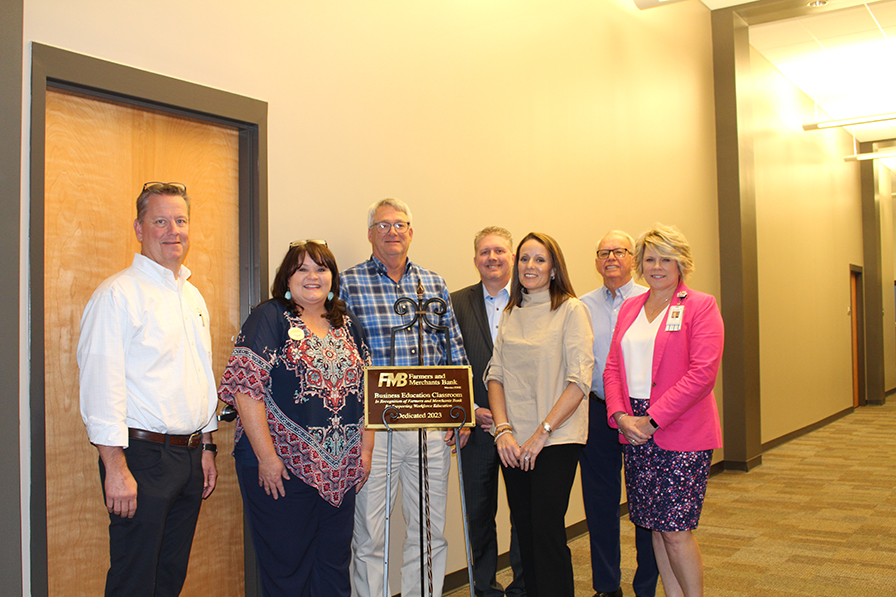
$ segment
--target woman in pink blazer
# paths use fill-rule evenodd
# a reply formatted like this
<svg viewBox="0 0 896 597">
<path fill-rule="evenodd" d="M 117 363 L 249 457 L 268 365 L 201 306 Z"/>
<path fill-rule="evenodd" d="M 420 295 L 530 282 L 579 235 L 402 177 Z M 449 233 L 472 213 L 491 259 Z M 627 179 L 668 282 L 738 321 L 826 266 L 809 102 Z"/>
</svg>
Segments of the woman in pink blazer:
<svg viewBox="0 0 896 597">
<path fill-rule="evenodd" d="M 699 548 L 692 532 L 698 524 L 714 449 L 722 447 L 718 411 L 713 392 L 723 349 L 724 331 L 721 316 L 713 296 L 688 289 L 683 281 L 694 269 L 688 242 L 678 229 L 658 224 L 639 238 L 636 249 L 636 272 L 651 287 L 648 293 L 627 300 L 620 309 L 604 373 L 604 382 L 609 426 L 618 428 L 625 452 L 625 472 L 630 518 L 634 524 L 653 530 L 654 550 L 667 597 L 703 597 L 703 571 Z"/>
</svg>

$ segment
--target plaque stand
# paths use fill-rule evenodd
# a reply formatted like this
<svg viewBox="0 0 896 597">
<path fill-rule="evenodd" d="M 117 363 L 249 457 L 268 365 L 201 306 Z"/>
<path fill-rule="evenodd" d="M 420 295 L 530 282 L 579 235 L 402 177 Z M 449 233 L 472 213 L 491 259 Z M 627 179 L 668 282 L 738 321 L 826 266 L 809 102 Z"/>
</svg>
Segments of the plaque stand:
<svg viewBox="0 0 896 597">
<path fill-rule="evenodd" d="M 413 308 L 414 315 L 410 322 L 390 328 L 390 365 L 395 366 L 395 334 L 417 325 L 417 343 L 418 365 L 424 366 L 423 343 L 424 327 L 444 336 L 447 359 L 447 365 L 453 364 L 448 326 L 439 325 L 430 321 L 428 311 L 431 305 L 434 315 L 441 316 L 447 312 L 447 304 L 443 299 L 436 297 L 424 300 L 422 283 L 419 279 L 416 290 L 417 300 L 402 296 L 392 306 L 397 315 L 407 315 Z M 424 428 L 420 427 L 418 431 L 418 484 L 419 528 L 421 552 L 421 595 L 424 587 L 428 587 L 427 595 L 433 596 L 431 528 L 428 463 L 428 449 Z M 383 411 L 383 423 L 387 430 L 387 463 L 385 535 L 384 554 L 383 597 L 389 597 L 389 550 L 391 509 L 387 506 L 391 499 L 392 469 L 392 429 L 388 421 L 398 418 L 399 413 L 393 405 Z M 455 429 L 455 445 L 457 452 L 458 475 L 461 498 L 466 555 L 470 594 L 474 596 L 472 561 L 459 441 L 459 433 L 467 421 L 467 412 L 463 407 L 455 406 L 449 411 L 452 419 L 461 419 L 460 423 Z"/>
</svg>

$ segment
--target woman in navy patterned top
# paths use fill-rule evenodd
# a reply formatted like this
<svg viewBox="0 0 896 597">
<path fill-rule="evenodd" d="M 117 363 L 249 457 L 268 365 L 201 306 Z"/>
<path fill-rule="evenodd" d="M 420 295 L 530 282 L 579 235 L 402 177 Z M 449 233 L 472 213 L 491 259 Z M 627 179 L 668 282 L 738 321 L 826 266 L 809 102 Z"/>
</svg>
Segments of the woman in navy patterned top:
<svg viewBox="0 0 896 597">
<path fill-rule="evenodd" d="M 219 398 L 238 409 L 234 455 L 239 483 L 259 565 L 263 591 L 265 596 L 350 596 L 351 545 L 355 495 L 369 475 L 374 432 L 363 430 L 363 368 L 370 358 L 360 323 L 339 298 L 339 277 L 335 259 L 323 240 L 292 242 L 272 285 L 273 298 L 254 309 L 244 324 L 226 368 L 219 391 Z"/>
</svg>

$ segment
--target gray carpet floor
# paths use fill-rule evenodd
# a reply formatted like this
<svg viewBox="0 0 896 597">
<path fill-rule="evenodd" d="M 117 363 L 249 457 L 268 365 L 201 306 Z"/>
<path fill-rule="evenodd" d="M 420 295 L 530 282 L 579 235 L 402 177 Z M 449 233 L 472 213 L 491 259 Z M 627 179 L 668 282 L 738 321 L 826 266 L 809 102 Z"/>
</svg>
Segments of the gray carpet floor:
<svg viewBox="0 0 896 597">
<path fill-rule="evenodd" d="M 896 596 L 896 400 L 885 406 L 866 406 L 824 427 L 763 454 L 763 464 L 748 473 L 724 472 L 710 479 L 700 526 L 695 532 L 703 553 L 706 597 L 732 597 L 770 595 L 777 597 L 814 597 L 824 595 L 844 597 Z M 588 535 L 570 541 L 576 578 L 576 597 L 592 597 Z M 625 517 L 622 526 L 622 587 L 626 596 L 632 596 L 631 582 L 635 560 L 633 527 Z M 499 581 L 505 584 L 510 580 L 509 570 L 499 573 Z M 445 595 L 470 595 L 466 586 Z M 660 585 L 656 596 L 666 597 Z"/>
</svg>

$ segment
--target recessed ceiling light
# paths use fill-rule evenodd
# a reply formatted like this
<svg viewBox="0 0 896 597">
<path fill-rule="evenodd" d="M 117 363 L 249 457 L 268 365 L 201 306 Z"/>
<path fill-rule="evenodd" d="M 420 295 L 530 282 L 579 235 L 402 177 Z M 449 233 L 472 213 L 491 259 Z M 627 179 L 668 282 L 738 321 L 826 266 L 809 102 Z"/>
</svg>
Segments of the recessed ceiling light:
<svg viewBox="0 0 896 597">
<path fill-rule="evenodd" d="M 886 148 L 880 151 L 853 155 L 844 157 L 844 161 L 860 161 L 881 159 L 896 158 L 896 149 L 890 148 Z"/>
<path fill-rule="evenodd" d="M 846 118 L 802 125 L 805 131 L 855 125 L 891 121 L 896 120 L 896 112 L 893 113 L 869 116 Z"/>
<path fill-rule="evenodd" d="M 813 0 L 807 4 L 808 7 L 813 8 L 819 8 L 824 6 L 828 3 L 827 0 Z"/>
</svg>

